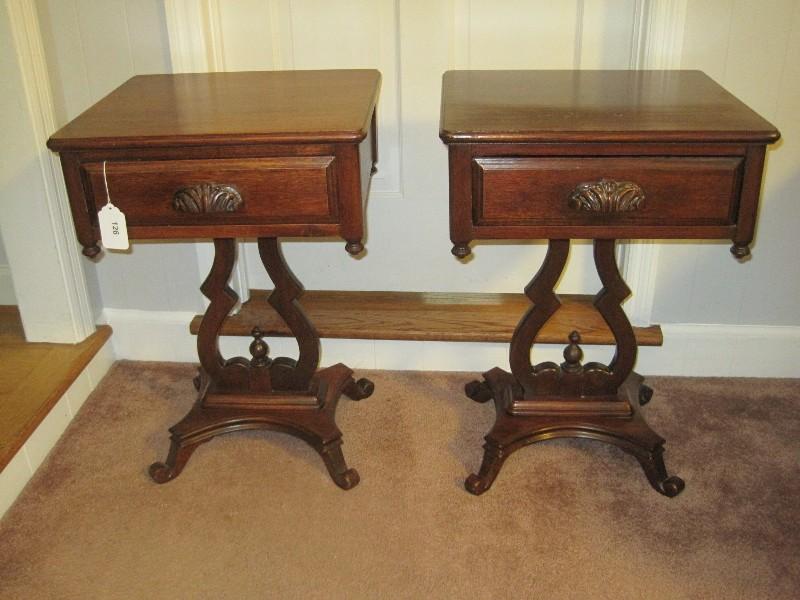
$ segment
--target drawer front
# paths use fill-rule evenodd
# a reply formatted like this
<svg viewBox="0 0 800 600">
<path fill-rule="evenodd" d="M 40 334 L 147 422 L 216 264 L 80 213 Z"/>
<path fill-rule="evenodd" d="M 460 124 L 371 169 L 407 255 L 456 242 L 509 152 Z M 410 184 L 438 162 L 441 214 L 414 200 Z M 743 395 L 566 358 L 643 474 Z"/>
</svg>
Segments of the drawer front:
<svg viewBox="0 0 800 600">
<path fill-rule="evenodd" d="M 575 226 L 619 225 L 670 226 L 730 225 L 735 222 L 744 160 L 739 157 L 616 157 L 611 158 L 547 157 L 484 157 L 473 159 L 473 222 L 479 226 L 527 225 L 548 226 L 570 225 Z"/>
<path fill-rule="evenodd" d="M 106 162 L 106 175 L 111 201 L 124 212 L 129 226 L 170 226 L 189 225 L 287 223 L 323 223 L 337 221 L 337 190 L 333 156 L 302 156 L 204 160 L 118 161 Z M 95 210 L 107 202 L 102 161 L 82 165 L 87 198 Z"/>
</svg>

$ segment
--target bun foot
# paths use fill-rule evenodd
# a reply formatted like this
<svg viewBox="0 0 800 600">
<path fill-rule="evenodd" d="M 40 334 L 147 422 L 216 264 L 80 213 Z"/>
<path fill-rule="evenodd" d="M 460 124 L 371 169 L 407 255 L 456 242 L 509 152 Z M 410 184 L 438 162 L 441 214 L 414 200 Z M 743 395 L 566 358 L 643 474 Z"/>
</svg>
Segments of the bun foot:
<svg viewBox="0 0 800 600">
<path fill-rule="evenodd" d="M 151 478 L 155 483 L 162 484 L 171 481 L 179 473 L 176 473 L 175 469 L 162 462 L 156 462 L 151 464 L 148 471 Z"/>
<path fill-rule="evenodd" d="M 363 243 L 359 240 L 355 240 L 353 241 L 347 241 L 345 248 L 350 255 L 355 256 L 363 252 L 364 248 Z"/>
<path fill-rule="evenodd" d="M 350 380 L 343 390 L 343 393 L 351 399 L 356 401 L 370 397 L 374 391 L 374 383 L 370 380 L 366 378 L 362 378 L 358 380 L 350 379 Z"/>
<path fill-rule="evenodd" d="M 659 491 L 664 495 L 670 498 L 675 497 L 683 491 L 685 487 L 685 482 L 680 478 L 676 476 L 670 476 L 661 483 L 661 488 Z"/>
<path fill-rule="evenodd" d="M 471 249 L 468 243 L 457 243 L 452 246 L 451 252 L 456 258 L 461 259 L 465 258 L 471 254 Z"/>
<path fill-rule="evenodd" d="M 639 389 L 639 402 L 640 406 L 644 406 L 651 401 L 653 394 L 653 389 L 646 385 L 642 384 Z"/>
<path fill-rule="evenodd" d="M 466 384 L 465 387 L 465 394 L 471 399 L 479 403 L 483 403 L 487 402 L 493 398 L 493 394 L 490 387 L 484 382 L 475 380 Z"/>
</svg>

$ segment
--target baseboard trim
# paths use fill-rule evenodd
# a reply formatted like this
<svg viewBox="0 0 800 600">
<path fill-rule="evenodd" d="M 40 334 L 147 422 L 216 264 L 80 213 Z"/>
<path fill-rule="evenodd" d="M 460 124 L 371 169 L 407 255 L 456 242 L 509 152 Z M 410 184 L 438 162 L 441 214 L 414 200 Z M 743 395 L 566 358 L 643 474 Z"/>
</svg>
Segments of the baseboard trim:
<svg viewBox="0 0 800 600">
<path fill-rule="evenodd" d="M 800 373 L 792 358 L 800 352 L 800 327 L 739 325 L 663 324 L 664 346 L 640 348 L 637 370 L 644 375 L 781 377 L 799 377 Z M 322 364 L 327 365 L 342 361 L 354 368 L 405 370 L 438 370 L 481 371 L 495 365 L 508 368 L 507 345 L 498 343 L 390 341 L 373 340 L 324 339 L 322 343 Z M 104 317 L 114 330 L 112 338 L 115 355 L 120 359 L 184 362 L 197 362 L 195 338 L 188 332 L 193 313 L 105 309 Z M 248 338 L 222 337 L 219 344 L 224 356 L 247 355 Z M 297 348 L 292 339 L 270 338 L 271 355 L 296 356 Z M 585 360 L 609 361 L 614 351 L 611 346 L 585 347 Z M 535 360 L 561 361 L 561 348 L 555 346 L 535 347 Z"/>
</svg>

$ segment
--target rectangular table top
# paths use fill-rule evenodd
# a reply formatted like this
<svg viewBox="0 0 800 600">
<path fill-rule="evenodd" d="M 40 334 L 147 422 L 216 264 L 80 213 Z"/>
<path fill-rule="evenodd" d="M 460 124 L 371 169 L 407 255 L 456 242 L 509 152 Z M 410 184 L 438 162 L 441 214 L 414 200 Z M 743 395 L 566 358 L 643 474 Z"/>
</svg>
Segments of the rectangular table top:
<svg viewBox="0 0 800 600">
<path fill-rule="evenodd" d="M 135 76 L 84 112 L 52 136 L 47 145 L 57 151 L 93 148 L 163 146 L 213 144 L 358 142 L 366 136 L 378 94 L 381 76 L 378 70 L 279 71 L 156 75 Z"/>
<path fill-rule="evenodd" d="M 446 143 L 503 142 L 725 142 L 770 143 L 779 138 L 776 128 L 700 71 L 658 71 L 496 70 L 488 71 L 467 70 L 444 73 L 440 135 Z"/>
</svg>

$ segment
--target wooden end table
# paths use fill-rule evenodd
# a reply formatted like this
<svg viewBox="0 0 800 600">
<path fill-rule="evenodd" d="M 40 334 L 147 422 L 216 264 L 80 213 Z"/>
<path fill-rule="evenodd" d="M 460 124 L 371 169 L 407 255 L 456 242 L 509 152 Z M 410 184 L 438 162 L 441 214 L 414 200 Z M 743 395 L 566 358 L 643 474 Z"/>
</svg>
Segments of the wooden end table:
<svg viewBox="0 0 800 600">
<path fill-rule="evenodd" d="M 346 250 L 354 255 L 363 251 L 363 211 L 376 158 L 375 108 L 381 79 L 376 70 L 332 70 L 135 76 L 53 135 L 47 146 L 59 152 L 78 238 L 89 258 L 99 254 L 98 210 L 105 204 L 104 163 L 111 200 L 126 216 L 130 239 L 214 239 L 215 255 L 212 270 L 200 289 L 210 301 L 198 333 L 199 376 L 195 379 L 197 402 L 184 419 L 171 428 L 171 446 L 166 461 L 152 464 L 149 475 L 161 484 L 178 476 L 196 448 L 220 434 L 247 429 L 271 429 L 298 436 L 317 450 L 336 484 L 348 490 L 359 482 L 357 470 L 348 468 L 341 450 L 342 435 L 335 422 L 335 410 L 341 393 L 355 400 L 370 396 L 374 385 L 367 379 L 354 380 L 351 370 L 341 363 L 319 371 L 319 336 L 297 301 L 303 290 L 284 260 L 277 237 L 340 236 L 346 240 Z M 217 341 L 221 326 L 238 299 L 228 283 L 234 265 L 236 237 L 257 237 L 260 257 L 275 287 L 268 301 L 284 320 L 299 345 L 299 359 L 269 358 L 269 349 L 259 328 L 252 329 L 251 357 L 222 358 Z"/>
<path fill-rule="evenodd" d="M 496 422 L 486 437 L 484 458 L 479 472 L 466 478 L 466 489 L 475 495 L 488 491 L 509 454 L 526 445 L 560 437 L 583 437 L 614 444 L 637 458 L 653 488 L 670 498 L 682 492 L 684 481 L 667 473 L 662 456 L 664 440 L 647 425 L 638 408 L 649 401 L 653 392 L 633 370 L 638 346 L 621 304 L 631 293 L 619 273 L 614 254 L 615 239 L 661 238 L 731 239 L 733 256 L 747 258 L 754 233 L 766 145 L 780 138 L 777 130 L 700 71 L 451 71 L 444 75 L 440 137 L 449 146 L 450 230 L 454 256 L 463 258 L 470 254 L 470 241 L 482 239 L 549 239 L 545 263 L 524 290 L 533 305 L 519 322 L 510 345 L 510 373 L 496 367 L 465 387 L 468 397 L 480 402 L 495 400 Z M 617 350 L 610 364 L 582 363 L 580 322 L 565 341 L 564 362 L 531 364 L 530 351 L 539 331 L 562 304 L 553 290 L 567 262 L 571 238 L 593 238 L 595 264 L 603 286 L 593 302 L 615 336 Z"/>
</svg>

